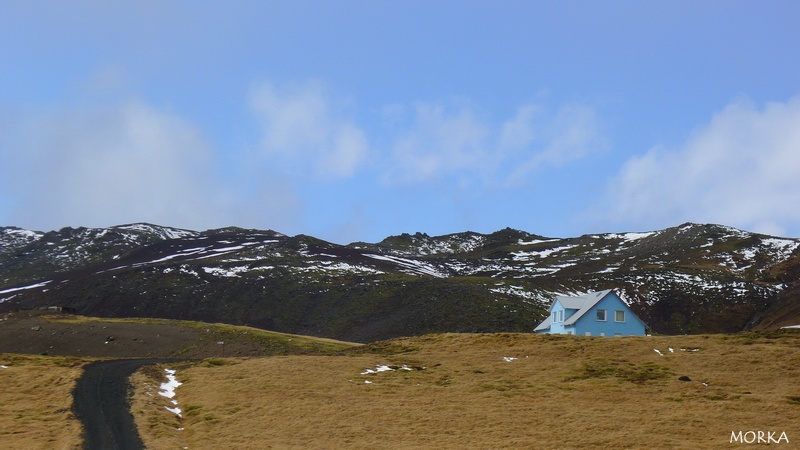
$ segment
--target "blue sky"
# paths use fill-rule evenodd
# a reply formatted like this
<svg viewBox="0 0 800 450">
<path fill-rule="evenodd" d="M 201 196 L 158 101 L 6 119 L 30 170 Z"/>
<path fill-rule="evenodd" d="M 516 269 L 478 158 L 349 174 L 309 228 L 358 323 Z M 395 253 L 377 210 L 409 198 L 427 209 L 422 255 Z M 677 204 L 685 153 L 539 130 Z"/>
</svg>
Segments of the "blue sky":
<svg viewBox="0 0 800 450">
<path fill-rule="evenodd" d="M 314 235 L 335 242 L 378 241 L 389 235 L 417 231 L 435 235 L 466 231 L 490 232 L 507 227 L 563 238 L 589 233 L 656 230 L 685 222 L 716 223 L 783 236 L 800 237 L 800 11 L 797 1 L 419 1 L 236 1 L 40 2 L 0 1 L 0 224 L 42 230 L 71 226 L 99 227 L 142 221 L 199 230 L 232 225 Z"/>
</svg>

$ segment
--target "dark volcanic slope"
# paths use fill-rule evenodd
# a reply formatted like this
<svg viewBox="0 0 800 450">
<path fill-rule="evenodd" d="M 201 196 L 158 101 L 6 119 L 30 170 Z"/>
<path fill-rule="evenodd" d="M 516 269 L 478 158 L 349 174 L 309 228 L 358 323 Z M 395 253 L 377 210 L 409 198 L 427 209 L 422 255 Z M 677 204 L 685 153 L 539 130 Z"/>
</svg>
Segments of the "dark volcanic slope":
<svg viewBox="0 0 800 450">
<path fill-rule="evenodd" d="M 654 331 L 663 333 L 732 332 L 755 326 L 765 317 L 781 317 L 774 325 L 800 320 L 796 297 L 784 294 L 796 284 L 798 274 L 788 262 L 799 254 L 800 240 L 769 237 L 721 226 L 689 224 L 649 233 L 618 233 L 554 239 L 509 229 L 486 235 L 472 232 L 433 237 L 422 234 L 393 236 L 377 244 L 356 243 L 344 246 L 301 235 L 290 237 L 275 232 L 233 228 L 196 232 L 139 224 L 102 229 L 66 229 L 45 234 L 10 228 L 0 230 L 0 312 L 26 307 L 65 306 L 87 315 L 164 317 L 245 324 L 278 331 L 364 342 L 396 336 L 438 332 L 530 331 L 544 315 L 552 296 L 614 287 Z"/>
<path fill-rule="evenodd" d="M 260 330 L 223 325 L 159 320 L 107 320 L 38 311 L 25 311 L 0 316 L 0 353 L 18 353 L 89 357 L 116 358 L 182 358 L 197 359 L 221 356 L 258 356 L 292 354 L 327 353 L 349 347 L 348 343 L 322 342 L 312 338 L 264 332 Z"/>
<path fill-rule="evenodd" d="M 116 358 L 155 357 L 167 357 L 185 353 L 186 348 L 193 357 L 217 356 L 221 350 L 210 337 L 207 338 L 197 331 L 186 328 L 169 325 L 134 323 L 76 323 L 52 321 L 45 317 L 21 313 L 8 316 L 6 320 L 0 321 L 0 353 L 19 353 L 67 356 L 111 357 Z"/>
</svg>

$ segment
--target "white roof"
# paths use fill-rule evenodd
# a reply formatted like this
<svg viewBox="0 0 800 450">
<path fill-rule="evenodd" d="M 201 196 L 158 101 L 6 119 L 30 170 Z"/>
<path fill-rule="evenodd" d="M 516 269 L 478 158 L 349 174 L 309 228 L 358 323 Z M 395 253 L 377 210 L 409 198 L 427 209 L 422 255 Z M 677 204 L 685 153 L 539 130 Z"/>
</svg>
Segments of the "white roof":
<svg viewBox="0 0 800 450">
<path fill-rule="evenodd" d="M 565 327 L 573 324 L 601 300 L 614 290 L 609 289 L 604 291 L 591 292 L 578 296 L 557 296 L 552 303 L 549 309 L 551 312 L 557 301 L 565 309 L 579 310 L 562 323 Z M 549 329 L 551 323 L 551 319 L 552 315 L 548 315 L 546 319 L 533 330 L 538 331 Z"/>
<path fill-rule="evenodd" d="M 550 328 L 551 322 L 551 315 L 548 315 L 542 323 L 541 323 L 536 327 L 535 327 L 534 331 L 538 331 L 545 330 L 549 328 Z"/>
<path fill-rule="evenodd" d="M 557 297 L 555 301 L 561 303 L 564 308 L 571 309 L 577 309 L 578 311 L 570 316 L 563 324 L 565 326 L 572 325 L 601 300 L 613 291 L 609 289 L 604 291 L 592 292 L 576 297 Z"/>
</svg>

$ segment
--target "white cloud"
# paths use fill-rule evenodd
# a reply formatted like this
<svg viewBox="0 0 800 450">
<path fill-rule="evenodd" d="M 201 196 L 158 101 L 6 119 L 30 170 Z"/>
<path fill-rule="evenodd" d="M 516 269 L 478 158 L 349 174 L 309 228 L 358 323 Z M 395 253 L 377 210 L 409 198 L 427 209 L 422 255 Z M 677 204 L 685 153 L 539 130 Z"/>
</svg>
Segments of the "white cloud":
<svg viewBox="0 0 800 450">
<path fill-rule="evenodd" d="M 209 149 L 199 132 L 192 126 L 179 118 L 158 112 L 140 103 L 130 103 L 121 107 L 90 111 L 65 111 L 47 116 L 33 117 L 16 125 L 23 128 L 0 147 L 7 163 L 2 170 L 5 188 L 17 191 L 12 217 L 23 222 L 46 227 L 59 227 L 67 224 L 82 225 L 98 225 L 147 220 L 186 226 L 200 223 L 208 211 L 209 197 L 214 193 L 204 188 L 210 166 Z"/>
<path fill-rule="evenodd" d="M 535 105 L 525 105 L 517 109 L 517 113 L 514 118 L 504 123 L 501 127 L 500 141 L 499 144 L 501 148 L 512 149 L 526 147 L 532 143 L 536 137 L 534 129 L 534 121 L 538 115 L 544 112 L 541 108 Z"/>
<path fill-rule="evenodd" d="M 582 158 L 604 147 L 598 119 L 591 107 L 568 103 L 552 114 L 540 105 L 526 104 L 519 107 L 514 116 L 506 121 L 496 124 L 481 118 L 468 106 L 461 106 L 453 111 L 436 104 L 418 103 L 415 108 L 413 121 L 394 141 L 387 178 L 394 182 L 412 182 L 429 181 L 452 177 L 462 181 L 476 179 L 483 183 L 498 185 L 521 185 L 543 167 L 556 167 Z M 392 107 L 392 118 L 396 120 L 399 109 Z"/>
<path fill-rule="evenodd" d="M 761 110 L 746 101 L 734 101 L 713 117 L 710 123 L 698 130 L 679 148 L 658 147 L 628 161 L 609 185 L 606 211 L 611 221 L 623 221 L 654 228 L 686 221 L 721 223 L 751 230 L 774 234 L 784 234 L 789 227 L 800 225 L 800 210 L 796 206 L 800 192 L 800 95 L 785 102 L 769 103 Z"/>
<path fill-rule="evenodd" d="M 264 81 L 253 89 L 249 99 L 251 108 L 258 118 L 262 164 L 274 173 L 292 176 L 313 176 L 312 180 L 331 180 L 352 178 L 367 166 L 381 174 L 384 181 L 393 184 L 451 182 L 458 186 L 485 184 L 501 186 L 522 184 L 541 167 L 557 166 L 580 159 L 602 147 L 599 121 L 591 107 L 567 103 L 554 112 L 536 104 L 523 104 L 507 122 L 495 123 L 481 116 L 468 100 L 453 103 L 419 102 L 413 105 L 393 104 L 380 107 L 383 135 L 373 128 L 369 140 L 363 128 L 348 116 L 341 104 L 333 101 L 320 83 L 312 82 L 278 85 Z"/>
<path fill-rule="evenodd" d="M 526 149 L 525 154 L 515 161 L 513 169 L 508 177 L 508 182 L 516 185 L 543 167 L 557 167 L 570 162 L 579 160 L 593 153 L 601 151 L 606 147 L 601 131 L 600 122 L 593 109 L 585 105 L 575 104 L 565 104 L 551 117 L 543 117 L 539 123 L 534 123 L 536 110 L 530 106 L 520 108 L 517 117 L 504 126 L 503 142 L 514 143 L 519 147 Z M 513 135 L 508 131 L 513 129 Z M 513 140 L 508 137 L 515 136 Z"/>
<path fill-rule="evenodd" d="M 579 159 L 595 149 L 600 136 L 593 110 L 584 106 L 569 105 L 553 111 L 535 104 L 523 104 L 507 121 L 491 122 L 468 102 L 446 105 L 430 103 L 386 105 L 370 140 L 382 143 L 370 149 L 365 131 L 349 116 L 345 104 L 332 101 L 319 84 L 309 83 L 278 87 L 264 82 L 251 91 L 248 104 L 257 120 L 258 142 L 240 149 L 224 149 L 207 138 L 193 122 L 136 100 L 113 105 L 95 101 L 90 108 L 65 107 L 53 112 L 0 111 L 0 223 L 44 230 L 70 225 L 101 226 L 143 221 L 196 229 L 230 225 L 265 227 L 291 233 L 317 212 L 303 210 L 303 204 L 331 204 L 361 193 L 368 199 L 370 191 L 387 187 L 370 184 L 380 180 L 401 188 L 414 183 L 433 184 L 465 193 L 467 188 L 500 187 L 524 183 L 541 170 Z"/>
<path fill-rule="evenodd" d="M 462 108 L 454 113 L 447 113 L 442 106 L 423 103 L 416 104 L 414 120 L 410 127 L 395 138 L 391 158 L 390 177 L 405 182 L 427 181 L 453 173 L 480 169 L 489 157 L 485 144 L 488 132 L 487 128 L 469 108 Z"/>
<path fill-rule="evenodd" d="M 282 167 L 298 174 L 307 174 L 309 170 L 315 175 L 328 179 L 345 178 L 352 176 L 366 158 L 368 147 L 365 133 L 351 121 L 344 118 L 331 109 L 330 101 L 325 95 L 321 86 L 317 83 L 298 84 L 277 88 L 270 83 L 264 82 L 255 88 L 251 94 L 250 101 L 251 107 L 258 116 L 262 130 L 261 148 L 269 157 L 276 158 Z"/>
<path fill-rule="evenodd" d="M 123 105 L 88 110 L 68 109 L 49 114 L 30 115 L 26 118 L 9 119 L 0 123 L 4 137 L 0 143 L 0 153 L 4 162 L 0 168 L 0 184 L 4 191 L 14 193 L 1 212 L 3 223 L 44 230 L 69 226 L 103 226 L 142 221 L 196 229 L 247 223 L 263 223 L 265 218 L 241 212 L 256 209 L 264 214 L 287 215 L 295 209 L 290 195 L 261 187 L 242 193 L 224 186 L 215 176 L 213 150 L 196 126 L 177 116 L 160 111 L 140 102 L 131 102 Z"/>
</svg>

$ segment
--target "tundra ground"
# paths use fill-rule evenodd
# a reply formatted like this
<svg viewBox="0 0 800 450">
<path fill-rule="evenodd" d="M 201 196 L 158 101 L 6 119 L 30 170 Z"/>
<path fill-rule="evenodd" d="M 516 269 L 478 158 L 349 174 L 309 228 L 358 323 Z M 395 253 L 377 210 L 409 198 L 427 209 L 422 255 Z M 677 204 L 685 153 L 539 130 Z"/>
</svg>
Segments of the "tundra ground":
<svg viewBox="0 0 800 450">
<path fill-rule="evenodd" d="M 754 431 L 785 433 L 790 448 L 800 443 L 800 331 L 794 330 L 737 334 L 608 338 L 519 334 L 444 334 L 395 339 L 362 346 L 218 325 L 181 323 L 189 331 L 171 330 L 175 340 L 165 356 L 195 352 L 213 357 L 141 369 L 132 378 L 132 411 L 144 443 L 151 449 L 262 448 L 590 448 L 730 448 L 731 433 Z M 81 425 L 72 415 L 72 391 L 85 363 L 117 354 L 85 357 L 0 353 L 0 448 L 38 448 L 75 449 L 81 446 Z M 7 321 L 0 325 L 16 327 L 30 337 L 68 336 L 76 326 L 98 331 L 97 337 L 126 336 L 118 321 L 63 317 L 29 326 Z M 94 349 L 120 352 L 119 345 L 153 351 L 154 346 L 142 346 L 138 340 L 148 339 L 146 322 L 138 321 L 137 335 L 113 340 L 108 344 L 92 338 Z M 167 379 L 165 369 L 173 369 L 180 384 L 171 400 L 158 394 Z M 215 340 L 222 336 L 239 357 L 222 357 Z M 180 417 L 166 408 L 180 408 Z"/>
<path fill-rule="evenodd" d="M 759 334 L 614 338 L 505 334 L 471 335 L 456 334 L 434 335 L 381 342 L 349 352 L 347 356 L 287 356 L 246 359 L 219 359 L 174 368 L 182 385 L 175 390 L 182 417 L 168 412 L 161 403 L 142 404 L 148 390 L 165 375 L 156 370 L 138 379 L 135 410 L 145 442 L 154 448 L 359 448 L 730 448 L 731 432 L 759 430 L 783 433 L 793 445 L 800 441 L 800 332 Z"/>
</svg>

